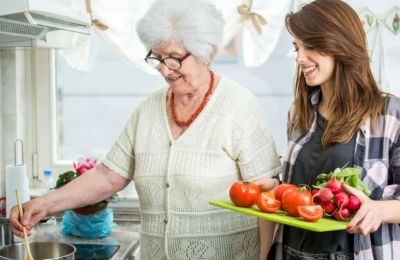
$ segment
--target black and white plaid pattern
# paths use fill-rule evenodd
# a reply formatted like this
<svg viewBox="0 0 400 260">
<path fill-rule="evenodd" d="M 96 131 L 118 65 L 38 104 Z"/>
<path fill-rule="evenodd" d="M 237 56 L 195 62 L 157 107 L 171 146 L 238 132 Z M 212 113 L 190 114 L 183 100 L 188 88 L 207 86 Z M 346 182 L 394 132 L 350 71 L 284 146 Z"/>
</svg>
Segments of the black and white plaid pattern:
<svg viewBox="0 0 400 260">
<path fill-rule="evenodd" d="M 374 200 L 400 200 L 400 100 L 398 97 L 388 96 L 387 103 L 380 117 L 373 122 L 369 119 L 362 125 L 358 131 L 354 156 L 354 167 L 360 168 L 362 172 L 360 177 L 372 192 L 370 198 Z M 354 235 L 354 255 L 355 259 L 400 259 L 400 224 L 382 224 L 379 229 L 375 232 L 366 236 Z M 284 169 L 283 178 L 284 182 L 290 182 L 292 178 L 295 162 L 299 152 L 315 130 L 316 126 L 316 116 L 314 116 L 314 120 L 308 132 L 301 135 L 288 128 L 288 152 L 284 162 Z M 310 100 L 316 114 L 319 101 L 320 89 L 312 93 Z M 279 232 L 276 241 L 278 250 L 282 250 L 282 228 L 279 228 Z M 372 124 L 375 124 L 375 130 L 372 134 L 371 129 Z M 293 111 L 293 107 L 290 112 L 289 119 Z"/>
</svg>

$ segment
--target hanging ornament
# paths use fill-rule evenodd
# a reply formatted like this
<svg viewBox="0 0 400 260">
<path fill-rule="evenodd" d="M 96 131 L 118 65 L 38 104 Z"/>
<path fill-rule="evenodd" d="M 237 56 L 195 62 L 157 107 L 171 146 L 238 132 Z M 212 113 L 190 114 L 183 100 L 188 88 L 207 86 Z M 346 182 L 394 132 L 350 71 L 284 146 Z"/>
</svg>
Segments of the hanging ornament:
<svg viewBox="0 0 400 260">
<path fill-rule="evenodd" d="M 377 26 L 377 20 L 374 14 L 367 8 L 364 9 L 358 12 L 358 14 L 362 23 L 365 33 L 367 33 Z"/>
<path fill-rule="evenodd" d="M 400 31 L 400 7 L 394 7 L 385 18 L 384 22 L 386 26 L 393 34 L 397 35 Z"/>
</svg>

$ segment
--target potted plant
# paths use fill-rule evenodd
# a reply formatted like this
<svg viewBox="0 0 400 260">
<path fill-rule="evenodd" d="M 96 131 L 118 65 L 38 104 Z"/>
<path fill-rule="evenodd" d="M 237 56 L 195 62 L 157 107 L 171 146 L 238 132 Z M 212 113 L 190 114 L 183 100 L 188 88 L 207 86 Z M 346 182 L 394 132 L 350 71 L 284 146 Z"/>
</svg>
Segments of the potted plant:
<svg viewBox="0 0 400 260">
<path fill-rule="evenodd" d="M 98 238 L 110 235 L 113 224 L 113 213 L 111 208 L 107 208 L 108 202 L 112 201 L 114 202 L 118 200 L 118 195 L 114 194 L 111 198 L 83 207 L 65 211 L 61 223 L 61 230 L 63 234 L 87 238 Z M 89 170 L 96 166 L 97 160 L 90 158 L 86 158 L 81 161 L 72 163 L 75 171 L 68 171 L 59 175 L 54 189 L 57 189 L 77 178 Z"/>
<path fill-rule="evenodd" d="M 74 161 L 73 164 L 75 171 L 68 171 L 64 173 L 60 174 L 56 182 L 55 190 L 65 185 L 73 180 L 77 178 L 89 170 L 95 167 L 97 163 L 97 160 L 90 158 L 86 158 L 81 161 Z M 112 201 L 114 202 L 118 200 L 118 194 L 114 194 L 113 196 L 105 200 L 84 207 L 73 209 L 76 212 L 83 215 L 93 214 L 101 210 L 107 208 L 108 202 Z"/>
</svg>

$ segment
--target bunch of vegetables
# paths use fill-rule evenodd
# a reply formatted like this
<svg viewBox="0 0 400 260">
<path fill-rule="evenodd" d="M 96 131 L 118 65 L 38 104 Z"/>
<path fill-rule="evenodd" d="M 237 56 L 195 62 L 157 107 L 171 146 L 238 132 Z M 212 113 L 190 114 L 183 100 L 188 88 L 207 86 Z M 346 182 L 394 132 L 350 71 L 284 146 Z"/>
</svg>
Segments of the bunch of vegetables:
<svg viewBox="0 0 400 260">
<path fill-rule="evenodd" d="M 299 187 L 293 184 L 280 184 L 277 188 L 274 193 L 266 192 L 261 192 L 259 188 L 255 183 L 238 181 L 232 185 L 229 193 L 231 200 L 236 206 L 246 207 L 250 207 L 255 204 L 257 205 L 260 211 L 268 213 L 276 212 L 282 208 L 290 215 L 297 217 L 301 216 L 308 221 L 316 221 L 322 217 L 323 213 L 321 206 L 314 206 L 312 202 L 312 196 L 311 192 L 307 190 L 307 186 Z"/>
<path fill-rule="evenodd" d="M 359 171 L 357 168 L 345 168 L 338 169 L 331 173 L 323 173 L 317 176 L 317 182 L 312 191 L 305 185 L 299 187 L 293 184 L 279 184 L 274 193 L 261 192 L 259 188 L 255 183 L 238 181 L 232 185 L 229 194 L 232 201 L 235 205 L 243 207 L 250 207 L 256 203 L 260 211 L 269 213 L 276 212 L 282 208 L 288 215 L 296 217 L 301 217 L 307 221 L 316 221 L 323 217 L 323 215 L 332 216 L 338 220 L 347 220 L 358 210 L 361 205 L 361 201 L 356 196 L 346 193 L 343 188 L 343 183 L 358 189 L 362 191 L 369 196 L 370 192 L 363 182 L 358 179 Z"/>
<path fill-rule="evenodd" d="M 361 206 L 361 202 L 357 196 L 347 193 L 343 188 L 343 183 L 353 187 L 361 191 L 368 196 L 371 193 L 364 183 L 360 180 L 358 176 L 360 172 L 358 168 L 345 168 L 341 169 L 336 169 L 334 172 L 326 174 L 324 173 L 317 176 L 317 182 L 312 192 L 313 196 L 313 203 L 321 205 L 326 216 L 332 216 L 338 220 L 346 220 L 356 213 Z"/>
</svg>

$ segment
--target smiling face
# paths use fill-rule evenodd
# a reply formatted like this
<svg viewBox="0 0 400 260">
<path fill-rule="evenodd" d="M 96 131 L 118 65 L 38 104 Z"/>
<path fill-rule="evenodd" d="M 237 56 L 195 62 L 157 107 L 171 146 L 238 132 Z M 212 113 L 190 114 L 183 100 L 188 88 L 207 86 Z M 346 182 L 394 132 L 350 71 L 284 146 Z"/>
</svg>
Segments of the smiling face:
<svg viewBox="0 0 400 260">
<path fill-rule="evenodd" d="M 169 85 L 172 92 L 178 95 L 181 94 L 181 95 L 185 94 L 192 93 L 197 90 L 209 81 L 209 73 L 208 66 L 200 61 L 192 55 L 191 55 L 185 59 L 181 62 L 181 67 L 176 70 L 171 70 L 164 64 L 160 67 L 159 71 Z M 181 59 L 188 53 L 181 45 L 174 43 L 165 43 L 152 49 L 152 56 L 161 59 L 163 59 L 167 57 L 171 57 Z"/>
<path fill-rule="evenodd" d="M 296 62 L 299 66 L 305 78 L 307 85 L 312 86 L 322 86 L 328 84 L 332 81 L 335 68 L 335 61 L 333 57 L 328 55 L 323 54 L 309 46 L 300 40 L 295 38 L 293 44 L 295 49 L 297 53 L 296 58 Z"/>
</svg>

